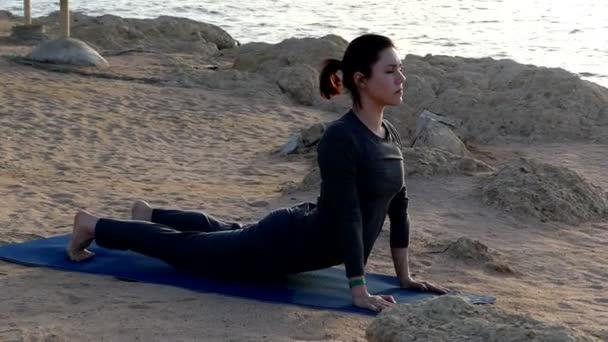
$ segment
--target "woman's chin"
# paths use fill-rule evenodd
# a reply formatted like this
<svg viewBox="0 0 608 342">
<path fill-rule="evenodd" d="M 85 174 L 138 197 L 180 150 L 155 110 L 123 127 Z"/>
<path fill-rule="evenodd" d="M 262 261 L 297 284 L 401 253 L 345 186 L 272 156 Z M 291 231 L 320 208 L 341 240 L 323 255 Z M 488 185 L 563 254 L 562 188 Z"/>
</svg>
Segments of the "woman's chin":
<svg viewBox="0 0 608 342">
<path fill-rule="evenodd" d="M 392 99 L 389 101 L 387 103 L 388 106 L 397 106 L 401 104 L 402 104 L 403 100 L 401 96 L 397 97 L 399 98 Z"/>
</svg>

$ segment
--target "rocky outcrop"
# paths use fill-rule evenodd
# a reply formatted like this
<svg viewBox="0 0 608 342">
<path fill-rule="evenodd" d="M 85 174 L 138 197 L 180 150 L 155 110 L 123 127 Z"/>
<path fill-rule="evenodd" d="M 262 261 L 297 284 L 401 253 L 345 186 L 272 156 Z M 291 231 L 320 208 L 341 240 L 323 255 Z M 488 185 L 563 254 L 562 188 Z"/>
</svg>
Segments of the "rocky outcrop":
<svg viewBox="0 0 608 342">
<path fill-rule="evenodd" d="M 341 59 L 348 42 L 337 36 L 330 35 L 320 38 L 293 38 L 287 39 L 277 44 L 257 43 L 246 44 L 238 48 L 234 53 L 235 57 L 234 68 L 239 70 L 253 72 L 259 72 L 269 76 L 276 75 L 280 68 L 301 65 L 308 65 L 320 72 L 324 59 L 333 58 Z"/>
<path fill-rule="evenodd" d="M 323 61 L 329 58 L 336 58 L 341 59 L 344 51 L 348 43 L 340 37 L 331 35 L 320 38 L 305 38 L 301 39 L 295 38 L 287 39 L 277 44 L 257 43 L 246 44 L 232 51 L 221 52 L 217 56 L 234 58 L 234 68 L 241 71 L 258 73 L 263 75 L 280 86 L 282 91 L 286 93 L 297 102 L 304 105 L 314 105 L 321 101 L 319 89 L 319 75 Z"/>
<path fill-rule="evenodd" d="M 183 18 L 163 16 L 153 19 L 141 19 L 123 18 L 111 15 L 106 15 L 95 17 L 88 16 L 80 13 L 71 13 L 71 31 L 72 37 L 82 40 L 100 51 L 117 51 L 138 48 L 161 52 L 170 52 L 193 53 L 210 55 L 221 49 L 233 48 L 237 45 L 236 41 L 224 30 L 214 25 Z M 36 21 L 45 25 L 50 28 L 57 28 L 58 12 L 54 12 L 45 17 L 37 18 Z"/>
<path fill-rule="evenodd" d="M 409 54 L 404 61 L 404 70 L 407 77 L 404 103 L 398 107 L 387 109 L 387 115 L 395 124 L 404 137 L 413 138 L 418 113 L 425 109 L 438 113 L 444 113 L 461 123 L 455 129 L 455 134 L 469 142 L 487 142 L 498 141 L 507 137 L 533 141 L 551 141 L 569 139 L 608 141 L 608 89 L 584 80 L 566 70 L 520 64 L 510 60 L 479 59 L 429 55 L 422 57 Z"/>
</svg>

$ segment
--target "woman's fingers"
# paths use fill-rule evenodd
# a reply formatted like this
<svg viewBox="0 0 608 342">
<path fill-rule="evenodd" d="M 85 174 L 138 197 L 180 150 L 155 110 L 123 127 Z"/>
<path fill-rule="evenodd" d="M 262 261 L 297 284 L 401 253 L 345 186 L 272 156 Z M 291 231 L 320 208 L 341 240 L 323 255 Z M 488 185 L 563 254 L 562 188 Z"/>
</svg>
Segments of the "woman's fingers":
<svg viewBox="0 0 608 342">
<path fill-rule="evenodd" d="M 430 291 L 435 292 L 442 294 L 444 294 L 448 292 L 448 289 L 441 286 L 436 285 L 427 281 L 423 281 L 423 282 Z"/>
<path fill-rule="evenodd" d="M 424 283 L 420 282 L 415 282 L 414 284 L 413 282 L 413 287 L 420 290 L 424 291 L 428 291 L 428 289 L 426 285 Z"/>
<path fill-rule="evenodd" d="M 396 304 L 396 301 L 393 296 L 389 295 L 381 295 L 382 298 L 387 301 L 391 303 Z"/>
<path fill-rule="evenodd" d="M 384 309 L 386 308 L 394 305 L 394 303 L 384 298 L 386 296 L 378 296 L 377 299 L 376 306 L 378 306 L 382 309 Z M 390 297 L 389 295 L 388 297 Z"/>
</svg>

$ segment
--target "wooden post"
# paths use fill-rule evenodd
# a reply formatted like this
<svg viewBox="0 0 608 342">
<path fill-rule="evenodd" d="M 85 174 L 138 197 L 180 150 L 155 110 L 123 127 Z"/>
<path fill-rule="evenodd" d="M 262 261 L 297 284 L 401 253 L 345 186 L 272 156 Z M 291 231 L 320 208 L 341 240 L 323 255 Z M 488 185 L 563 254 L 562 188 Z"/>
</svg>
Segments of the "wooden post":
<svg viewBox="0 0 608 342">
<path fill-rule="evenodd" d="M 24 24 L 26 25 L 30 25 L 32 24 L 31 9 L 31 1 L 29 0 L 24 0 Z"/>
<path fill-rule="evenodd" d="M 70 20 L 69 7 L 68 0 L 60 0 L 60 24 L 62 37 L 67 38 L 71 37 L 70 36 Z"/>
</svg>

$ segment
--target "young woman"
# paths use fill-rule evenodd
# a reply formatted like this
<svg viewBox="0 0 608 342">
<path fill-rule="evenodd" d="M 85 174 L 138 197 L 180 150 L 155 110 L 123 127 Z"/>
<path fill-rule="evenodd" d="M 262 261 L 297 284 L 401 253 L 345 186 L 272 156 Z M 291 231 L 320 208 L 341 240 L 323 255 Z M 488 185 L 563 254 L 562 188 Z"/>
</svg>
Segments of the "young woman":
<svg viewBox="0 0 608 342">
<path fill-rule="evenodd" d="M 321 192 L 316 204 L 307 202 L 297 206 L 274 210 L 256 223 L 245 225 L 223 221 L 201 212 L 153 208 L 143 201 L 136 202 L 132 207 L 133 221 L 101 218 L 83 211 L 76 213 L 72 239 L 67 248 L 68 256 L 75 261 L 82 261 L 94 255 L 87 248 L 94 239 L 101 247 L 133 251 L 160 259 L 179 269 L 196 273 L 236 277 L 269 277 L 324 268 L 344 263 L 353 301 L 356 306 L 379 311 L 396 303 L 392 296 L 376 296 L 369 293 L 365 284 L 365 265 L 388 213 L 390 221 L 390 245 L 396 273 L 403 287 L 443 293 L 448 289 L 410 277 L 408 257 L 409 236 L 408 201 L 404 179 L 403 160 L 399 133 L 383 116 L 384 106 L 401 104 L 404 78 L 399 57 L 391 40 L 380 35 L 364 35 L 352 41 L 347 48 L 342 61 L 331 59 L 327 61 L 320 75 L 321 94 L 327 98 L 341 93 L 343 87 L 349 91 L 353 100 L 352 109 L 328 127 L 318 146 L 318 162 L 321 173 Z M 342 80 L 337 74 L 342 71 Z"/>
</svg>

